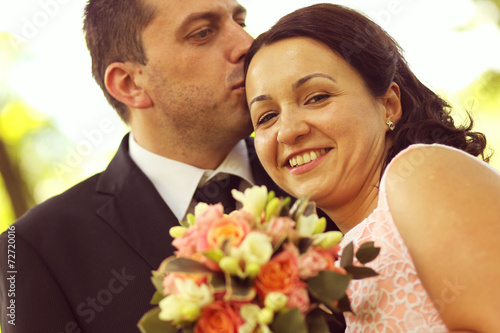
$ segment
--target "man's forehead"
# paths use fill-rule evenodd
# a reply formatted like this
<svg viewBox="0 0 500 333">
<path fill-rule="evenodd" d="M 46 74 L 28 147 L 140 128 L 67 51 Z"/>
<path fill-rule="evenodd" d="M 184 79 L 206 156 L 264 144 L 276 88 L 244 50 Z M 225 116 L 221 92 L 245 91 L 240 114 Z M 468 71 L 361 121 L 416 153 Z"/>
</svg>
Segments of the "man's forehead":
<svg viewBox="0 0 500 333">
<path fill-rule="evenodd" d="M 227 13 L 231 15 L 243 13 L 247 11 L 235 0 L 181 0 L 183 1 L 175 0 L 145 0 L 151 3 L 158 9 L 160 15 L 164 15 L 168 16 L 171 23 L 174 24 L 181 24 L 186 18 L 206 12 L 221 13 Z"/>
</svg>

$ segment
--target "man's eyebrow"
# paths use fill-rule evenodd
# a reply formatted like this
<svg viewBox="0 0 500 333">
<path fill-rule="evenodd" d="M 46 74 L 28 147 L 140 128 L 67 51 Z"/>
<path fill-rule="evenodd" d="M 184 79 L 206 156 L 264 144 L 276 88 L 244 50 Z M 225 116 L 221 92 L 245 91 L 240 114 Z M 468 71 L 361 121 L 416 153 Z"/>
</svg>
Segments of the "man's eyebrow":
<svg viewBox="0 0 500 333">
<path fill-rule="evenodd" d="M 246 8 L 241 5 L 237 5 L 239 6 L 236 6 L 234 11 L 233 12 L 233 16 L 238 16 L 236 15 L 245 14 L 246 16 L 247 12 Z"/>
<path fill-rule="evenodd" d="M 249 104 L 250 107 L 253 103 L 261 101 L 272 100 L 272 99 L 271 95 L 260 95 L 254 98 L 253 98 Z"/>
<path fill-rule="evenodd" d="M 214 20 L 222 18 L 220 13 L 208 11 L 209 12 L 197 12 L 189 14 L 186 18 L 182 21 L 177 30 L 178 33 L 182 33 L 191 23 L 196 21 L 205 19 L 210 20 Z"/>
<path fill-rule="evenodd" d="M 222 14 L 216 11 L 204 11 L 202 12 L 197 12 L 189 14 L 186 18 L 182 21 L 177 30 L 180 33 L 187 28 L 189 24 L 198 20 L 204 20 L 202 19 L 211 20 L 217 20 L 222 18 Z M 233 16 L 236 16 L 242 14 L 246 15 L 247 11 L 245 7 L 239 5 L 235 7 L 233 12 Z"/>
<path fill-rule="evenodd" d="M 300 79 L 296 82 L 293 84 L 292 89 L 295 90 L 297 89 L 308 81 L 313 78 L 320 77 L 326 78 L 334 82 L 336 82 L 336 80 L 332 77 L 326 74 L 320 73 L 312 73 L 314 74 L 310 74 Z"/>
</svg>

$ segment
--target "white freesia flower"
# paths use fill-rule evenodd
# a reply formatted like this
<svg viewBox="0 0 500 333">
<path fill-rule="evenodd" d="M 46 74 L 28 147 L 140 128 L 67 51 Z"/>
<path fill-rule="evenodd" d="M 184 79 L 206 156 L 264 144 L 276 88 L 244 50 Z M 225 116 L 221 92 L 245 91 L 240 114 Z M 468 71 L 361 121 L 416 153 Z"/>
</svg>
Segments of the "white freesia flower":
<svg viewBox="0 0 500 333">
<path fill-rule="evenodd" d="M 252 321 L 256 322 L 257 320 L 258 314 L 261 310 L 259 306 L 255 304 L 244 304 L 240 309 L 240 314 L 242 319 L 246 321 Z"/>
<path fill-rule="evenodd" d="M 252 214 L 259 220 L 266 205 L 268 194 L 267 188 L 264 186 L 253 186 L 253 187 L 246 189 L 244 193 L 233 189 L 232 194 L 235 199 L 243 204 L 243 208 L 242 209 Z"/>
<path fill-rule="evenodd" d="M 159 302 L 159 306 L 161 310 L 159 317 L 161 320 L 168 321 L 195 321 L 201 314 L 201 309 L 205 306 L 213 302 L 213 296 L 208 286 L 204 284 L 198 286 L 192 279 L 176 279 L 175 284 L 178 291 L 178 294 L 168 296 Z"/>
<path fill-rule="evenodd" d="M 272 333 L 268 325 L 268 324 L 272 322 L 274 315 L 273 311 L 269 309 L 262 309 L 258 306 L 254 304 L 246 304 L 241 307 L 240 312 L 241 318 L 246 322 L 238 328 L 238 333 L 252 333 L 256 332 L 263 333 Z"/>
<path fill-rule="evenodd" d="M 264 303 L 266 308 L 268 308 L 276 312 L 279 311 L 285 307 L 288 301 L 288 297 L 282 293 L 276 292 L 270 292 L 266 297 Z"/>
<path fill-rule="evenodd" d="M 319 218 L 317 214 L 312 214 L 308 216 L 301 215 L 298 220 L 296 228 L 300 236 L 305 237 L 310 237 L 314 235 L 319 234 L 324 232 L 326 228 L 326 219 L 323 217 Z"/>
<path fill-rule="evenodd" d="M 300 236 L 305 237 L 311 237 L 315 232 L 317 224 L 320 220 L 316 214 L 312 214 L 308 216 L 305 216 L 301 215 L 298 220 L 297 222 L 297 226 L 296 228 Z"/>
<path fill-rule="evenodd" d="M 241 307 L 240 312 L 241 318 L 246 322 L 238 328 L 238 333 L 252 333 L 254 332 L 256 327 L 257 327 L 257 323 L 258 315 L 260 311 L 261 310 L 259 306 L 255 304 L 246 304 Z"/>
<path fill-rule="evenodd" d="M 250 232 L 244 239 L 237 250 L 246 264 L 255 264 L 262 265 L 268 262 L 271 257 L 273 252 L 273 248 L 271 242 L 271 238 L 267 235 L 260 232 Z"/>
<path fill-rule="evenodd" d="M 186 300 L 181 297 L 183 296 L 177 295 L 169 295 L 160 301 L 159 304 L 161 311 L 158 316 L 161 320 L 168 321 L 173 321 L 171 320 L 177 321 L 182 319 L 181 311 L 182 307 L 186 304 Z"/>
</svg>

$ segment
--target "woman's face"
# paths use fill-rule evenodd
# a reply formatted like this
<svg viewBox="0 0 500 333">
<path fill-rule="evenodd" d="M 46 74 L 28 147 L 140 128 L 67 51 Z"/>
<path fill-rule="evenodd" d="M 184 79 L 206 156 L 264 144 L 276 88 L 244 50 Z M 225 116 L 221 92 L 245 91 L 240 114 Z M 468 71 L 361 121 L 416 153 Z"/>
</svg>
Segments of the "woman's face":
<svg viewBox="0 0 500 333">
<path fill-rule="evenodd" d="M 246 81 L 246 93 L 255 132 L 255 144 L 258 155 L 267 172 L 283 189 L 297 197 L 308 195 L 322 208 L 332 205 L 342 205 L 357 197 L 363 189 L 371 189 L 377 185 L 388 147 L 386 136 L 388 128 L 386 124 L 388 110 L 385 104 L 386 98 L 374 98 L 369 92 L 361 76 L 346 61 L 323 44 L 312 39 L 299 37 L 283 40 L 262 48 L 251 61 Z"/>
</svg>

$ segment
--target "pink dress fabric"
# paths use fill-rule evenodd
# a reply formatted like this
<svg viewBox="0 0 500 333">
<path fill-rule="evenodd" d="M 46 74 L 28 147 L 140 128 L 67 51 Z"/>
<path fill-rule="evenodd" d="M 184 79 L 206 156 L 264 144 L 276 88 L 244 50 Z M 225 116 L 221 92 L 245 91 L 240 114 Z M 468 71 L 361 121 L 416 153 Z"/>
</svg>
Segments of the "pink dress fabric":
<svg viewBox="0 0 500 333">
<path fill-rule="evenodd" d="M 440 317 L 439 312 L 421 283 L 408 250 L 399 233 L 388 205 L 386 190 L 386 173 L 384 173 L 380 184 L 378 204 L 375 210 L 362 222 L 346 233 L 340 245 L 344 247 L 353 241 L 356 250 L 362 242 L 374 241 L 376 246 L 381 248 L 379 256 L 367 265 L 379 273 L 379 276 L 360 280 L 353 280 L 348 290 L 351 306 L 355 314 L 345 313 L 347 327 L 346 332 L 392 332 L 396 333 L 407 332 L 411 333 L 448 332 L 447 328 Z M 409 150 L 417 149 L 420 145 L 413 145 L 397 155 L 396 159 Z M 386 170 L 390 168 L 390 163 Z"/>
</svg>

